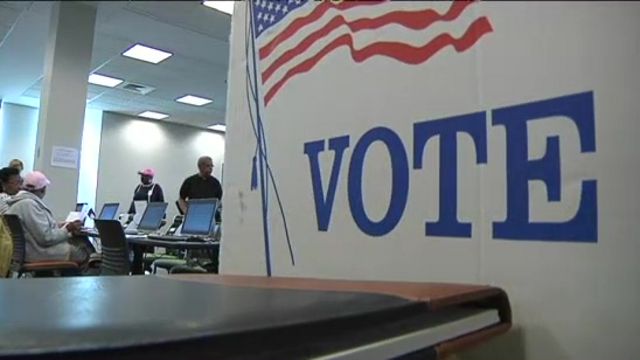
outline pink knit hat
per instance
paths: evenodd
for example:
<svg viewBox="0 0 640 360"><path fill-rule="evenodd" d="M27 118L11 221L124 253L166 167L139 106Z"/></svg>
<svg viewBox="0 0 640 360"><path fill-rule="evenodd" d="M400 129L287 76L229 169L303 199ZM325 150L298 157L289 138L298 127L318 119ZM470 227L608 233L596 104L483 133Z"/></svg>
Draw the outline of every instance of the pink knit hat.
<svg viewBox="0 0 640 360"><path fill-rule="evenodd" d="M153 178L155 175L155 171L151 168L146 168L146 169L139 171L138 172L139 175L143 175L148 176Z"/></svg>
<svg viewBox="0 0 640 360"><path fill-rule="evenodd" d="M26 175L23 183L23 187L29 190L39 190L49 185L50 181L47 178L43 173L38 171L34 171Z"/></svg>

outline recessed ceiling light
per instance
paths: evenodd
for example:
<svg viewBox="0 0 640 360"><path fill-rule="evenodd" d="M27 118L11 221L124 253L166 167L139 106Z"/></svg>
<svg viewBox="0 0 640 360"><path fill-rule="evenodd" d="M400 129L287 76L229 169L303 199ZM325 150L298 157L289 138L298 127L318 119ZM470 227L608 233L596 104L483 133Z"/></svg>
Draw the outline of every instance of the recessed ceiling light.
<svg viewBox="0 0 640 360"><path fill-rule="evenodd" d="M226 132L226 126L224 125L219 124L215 124L208 127L208 129L214 130L217 131Z"/></svg>
<svg viewBox="0 0 640 360"><path fill-rule="evenodd" d="M92 84L108 87L112 88L118 85L124 81L121 79L111 77L94 73L94 74L89 75L89 77L88 82Z"/></svg>
<svg viewBox="0 0 640 360"><path fill-rule="evenodd" d="M234 8L234 2L236 1L203 1L203 5L231 15L233 14Z"/></svg>
<svg viewBox="0 0 640 360"><path fill-rule="evenodd" d="M172 53L156 49L139 44L135 44L134 46L125 51L122 55L128 57L152 63L157 64L173 55Z"/></svg>
<svg viewBox="0 0 640 360"><path fill-rule="evenodd" d="M175 100L178 102L196 106L202 106L211 103L213 100L196 96L192 95L186 95Z"/></svg>
<svg viewBox="0 0 640 360"><path fill-rule="evenodd" d="M164 119L168 117L169 117L169 115L152 111L145 111L137 115L140 117L148 118L158 120Z"/></svg>

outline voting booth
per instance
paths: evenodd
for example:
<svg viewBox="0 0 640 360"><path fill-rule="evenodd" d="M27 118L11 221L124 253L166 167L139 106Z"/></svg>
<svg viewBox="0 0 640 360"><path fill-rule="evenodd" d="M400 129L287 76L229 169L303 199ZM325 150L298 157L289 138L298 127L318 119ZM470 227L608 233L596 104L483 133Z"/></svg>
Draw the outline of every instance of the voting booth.
<svg viewBox="0 0 640 360"><path fill-rule="evenodd" d="M623 358L640 351L636 337L640 322L633 309L640 301L640 244L636 238L640 193L636 191L639 165L636 138L640 130L640 74L637 70L640 8L636 3L561 2L273 1L236 2L231 34L224 195L224 222L220 272L225 274L336 279L462 283L493 285L506 291L512 304L514 329L464 354L464 358L592 359ZM602 338L603 329L615 332Z"/></svg>

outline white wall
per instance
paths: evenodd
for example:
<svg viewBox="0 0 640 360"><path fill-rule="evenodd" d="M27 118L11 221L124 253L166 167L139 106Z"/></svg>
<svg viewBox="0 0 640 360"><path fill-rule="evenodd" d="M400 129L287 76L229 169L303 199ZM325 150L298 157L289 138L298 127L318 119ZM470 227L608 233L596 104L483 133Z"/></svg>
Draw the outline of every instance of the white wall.
<svg viewBox="0 0 640 360"><path fill-rule="evenodd" d="M225 140L224 135L209 131L205 131L194 128L155 121L146 121L117 114L105 112L103 117L102 138L100 148L100 158L98 176L97 207L98 211L105 202L120 202L119 213L126 212L132 199L135 188L139 183L137 171L150 167L156 170L155 181L162 186L166 202L170 203L167 212L168 220L178 213L174 203L178 199L179 189L184 179L197 172L196 162L199 156L204 155L212 156L214 163L213 175L220 180L222 164L224 158Z"/></svg>
<svg viewBox="0 0 640 360"><path fill-rule="evenodd" d="M266 274L270 260L272 275L279 276L479 283L498 286L506 290L512 303L514 330L463 355L460 359L635 359L640 351L640 316L636 315L640 297L640 278L638 229L640 161L637 139L640 132L640 73L637 69L640 3L556 2L455 2L471 6L452 21L437 21L424 30L392 24L360 32L353 30L353 48L339 46L308 71L308 59L318 59L334 38L350 31L343 25L274 72L258 90L260 96L289 74L295 74L261 111L272 174L266 187L249 188L256 142L249 109L256 106L247 96L246 61L246 16L233 16L227 118L228 137L223 238L220 270L226 274ZM345 19L373 17L396 10L448 12L451 2L395 1L345 10ZM324 23L320 19L281 43L261 63L267 66ZM356 219L385 220L390 201L403 206L388 232L371 234L372 227ZM295 259L291 261L273 182L277 183ZM432 137L424 147L419 140L427 128L434 132L459 130L462 123L470 130L465 133ZM341 162L333 172L337 141L326 141L340 137L350 139ZM482 15L491 23L491 32L466 31ZM332 173L336 173L334 203L324 206ZM449 38L464 39L430 55L428 44L446 44ZM329 227L318 227L319 212L331 207ZM368 46L375 41L400 41L415 47ZM365 134L378 134L370 148L359 146ZM258 36L258 47L268 44L276 30ZM391 192L393 175L409 194ZM468 234L451 225L458 221L471 224ZM249 2L236 2L235 14L244 14ZM392 156L379 135L381 127L393 149ZM284 21L293 21L297 11L293 6ZM496 224L511 221L509 234ZM310 160L314 149L322 149L314 164ZM458 176L441 179L453 167ZM439 228L432 224L444 218L450 221ZM512 129L527 120L519 134ZM331 9L323 19L329 21L335 14ZM545 167L528 167L534 160ZM390 52L370 58L374 51ZM312 1L302 7L326 4ZM575 217L579 208L586 217Z"/></svg>
<svg viewBox="0 0 640 360"><path fill-rule="evenodd" d="M83 127L83 133L80 158L79 179L78 183L77 202L82 202L87 203L89 207L95 209L96 198L97 194L97 183L102 125L103 110L85 109L85 119Z"/></svg>
<svg viewBox="0 0 640 360"><path fill-rule="evenodd" d="M38 108L8 103L3 103L0 112L0 168L8 165L9 161L14 158L21 159L25 166L23 176L33 170L36 143L37 137L39 112ZM102 127L102 111L88 108L85 111L85 119L82 134L82 145L80 155L80 163L77 201L86 202L93 207L96 199L96 187L98 170L99 150ZM66 215L66 210L53 214L58 218L63 219Z"/></svg>
<svg viewBox="0 0 640 360"><path fill-rule="evenodd" d="M11 159L17 158L23 161L25 167L24 174L32 171L33 167L38 124L38 118L39 110L35 108L9 103L3 103L0 112L0 167L7 166Z"/></svg>

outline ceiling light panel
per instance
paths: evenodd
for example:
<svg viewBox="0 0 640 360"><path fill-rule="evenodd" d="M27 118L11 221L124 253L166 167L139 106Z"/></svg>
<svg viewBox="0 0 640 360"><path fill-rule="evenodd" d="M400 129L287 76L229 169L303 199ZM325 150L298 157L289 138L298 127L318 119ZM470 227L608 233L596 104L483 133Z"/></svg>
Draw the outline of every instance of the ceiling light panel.
<svg viewBox="0 0 640 360"><path fill-rule="evenodd" d="M176 100L176 101L182 103L197 106L202 106L211 103L213 100L196 96L192 95L186 95L177 99Z"/></svg>
<svg viewBox="0 0 640 360"><path fill-rule="evenodd" d="M226 127L225 125L217 124L216 125L212 125L208 127L209 129L217 131L226 132Z"/></svg>
<svg viewBox="0 0 640 360"><path fill-rule="evenodd" d="M214 9L223 12L227 14L232 15L234 10L234 1L203 1L203 5Z"/></svg>
<svg viewBox="0 0 640 360"><path fill-rule="evenodd" d="M118 85L124 81L121 79L111 77L103 75L97 74L90 74L89 77L88 82L92 84L108 87L112 88Z"/></svg>
<svg viewBox="0 0 640 360"><path fill-rule="evenodd" d="M167 114L151 111L145 111L137 115L140 117L142 117L157 120L161 120L169 117L169 115Z"/></svg>
<svg viewBox="0 0 640 360"><path fill-rule="evenodd" d="M136 44L127 50L121 55L128 57L155 64L157 64L172 56L172 53L139 44Z"/></svg>

